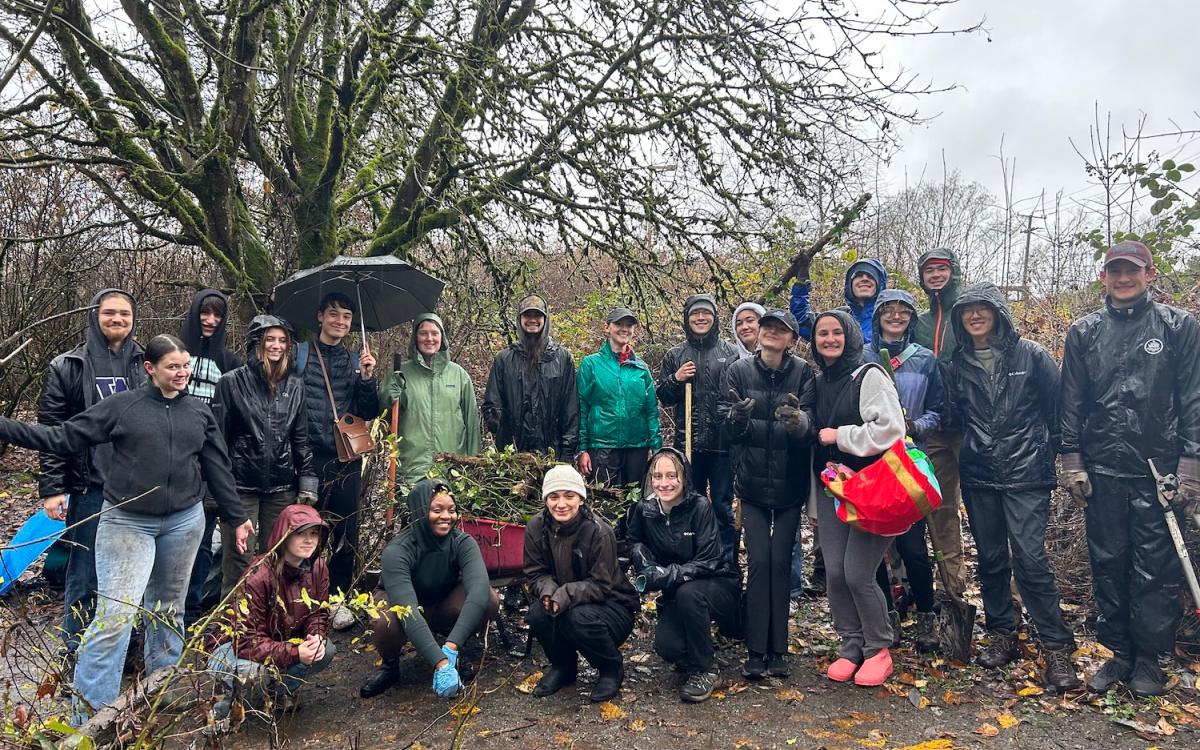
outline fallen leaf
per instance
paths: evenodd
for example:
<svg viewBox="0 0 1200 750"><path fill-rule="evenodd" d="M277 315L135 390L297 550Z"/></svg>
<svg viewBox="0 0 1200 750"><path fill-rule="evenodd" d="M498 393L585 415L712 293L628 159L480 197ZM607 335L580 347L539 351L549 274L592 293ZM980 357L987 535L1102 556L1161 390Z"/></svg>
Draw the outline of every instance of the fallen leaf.
<svg viewBox="0 0 1200 750"><path fill-rule="evenodd" d="M899 674L898 681L907 685L914 685L916 680L912 673L906 672Z"/></svg>
<svg viewBox="0 0 1200 750"><path fill-rule="evenodd" d="M1000 729L994 725L985 722L974 730L976 734L988 737L995 737L1000 733Z"/></svg>
<svg viewBox="0 0 1200 750"><path fill-rule="evenodd" d="M948 706L955 706L963 704L963 699L961 695L952 691L946 690L942 697L942 702Z"/></svg>
<svg viewBox="0 0 1200 750"><path fill-rule="evenodd" d="M641 653L630 657L630 662L637 664L642 664L650 660L650 655L645 653Z"/></svg>
<svg viewBox="0 0 1200 750"><path fill-rule="evenodd" d="M1166 719L1161 717L1155 727L1165 736L1171 736L1175 734L1176 730Z"/></svg>
<svg viewBox="0 0 1200 750"><path fill-rule="evenodd" d="M748 685L743 682L735 682L727 687L726 690L727 694L737 694L748 690Z"/></svg>
<svg viewBox="0 0 1200 750"><path fill-rule="evenodd" d="M1020 723L1020 719L1019 719L1009 712L1005 712L998 715L997 720L1001 728L1008 729L1014 727Z"/></svg>
<svg viewBox="0 0 1200 750"><path fill-rule="evenodd" d="M775 691L775 697L778 701L800 703L805 700L805 695L798 690L791 688L786 688Z"/></svg>
<svg viewBox="0 0 1200 750"><path fill-rule="evenodd" d="M607 721L619 720L627 717L627 713L622 709L614 704L610 701L605 701L600 704L599 709L602 720Z"/></svg>
<svg viewBox="0 0 1200 750"><path fill-rule="evenodd" d="M758 746L752 744L751 740L744 738L738 738L734 743L735 750L741 750L744 748L754 748Z"/></svg>
<svg viewBox="0 0 1200 750"><path fill-rule="evenodd" d="M886 747L888 735L878 730L871 730L866 739L859 739L858 744L863 747L881 750Z"/></svg>
<svg viewBox="0 0 1200 750"><path fill-rule="evenodd" d="M940 738L923 742L917 744L893 748L893 750L954 750L952 739Z"/></svg>
<svg viewBox="0 0 1200 750"><path fill-rule="evenodd" d="M927 708L930 704L929 700L921 694L919 690L915 687L908 690L907 698L912 705L919 710Z"/></svg>
<svg viewBox="0 0 1200 750"><path fill-rule="evenodd" d="M712 695L713 698L719 701L725 700L727 696L725 692L720 690L715 690Z"/></svg>
<svg viewBox="0 0 1200 750"><path fill-rule="evenodd" d="M481 710L479 705L465 704L453 707L450 711L450 715L460 718L465 716L478 714Z"/></svg>
<svg viewBox="0 0 1200 750"><path fill-rule="evenodd" d="M645 731L646 727L645 721L641 719L636 719L627 724L627 729L634 732L641 732Z"/></svg>
<svg viewBox="0 0 1200 750"><path fill-rule="evenodd" d="M515 686L515 689L520 692L526 694L532 694L533 691L536 685L543 675L542 671L538 671L531 674Z"/></svg>
<svg viewBox="0 0 1200 750"><path fill-rule="evenodd" d="M560 732L554 736L555 743L567 746L574 744L574 739L568 733Z"/></svg>
<svg viewBox="0 0 1200 750"><path fill-rule="evenodd" d="M1017 695L1024 697L1038 696L1044 693L1044 689L1042 687L1035 685L1028 685L1017 691Z"/></svg>

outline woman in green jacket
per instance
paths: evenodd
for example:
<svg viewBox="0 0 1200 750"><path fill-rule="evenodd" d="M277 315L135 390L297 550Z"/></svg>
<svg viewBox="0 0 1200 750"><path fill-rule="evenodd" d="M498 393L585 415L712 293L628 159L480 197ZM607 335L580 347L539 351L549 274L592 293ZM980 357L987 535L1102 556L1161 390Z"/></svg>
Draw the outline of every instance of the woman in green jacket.
<svg viewBox="0 0 1200 750"><path fill-rule="evenodd" d="M415 318L408 359L399 370L389 373L380 386L380 399L386 412L396 400L400 402L398 458L403 484L410 485L424 477L432 466L434 452L449 452L472 455L480 453L480 424L473 383L465 370L449 359L443 321L435 313L425 313Z"/></svg>
<svg viewBox="0 0 1200 750"><path fill-rule="evenodd" d="M644 477L651 452L660 449L662 442L659 427L658 405L653 375L647 365L635 355L630 345L638 326L637 317L628 308L616 308L606 318L605 332L608 337L597 353L585 357L580 365L577 380L580 408L579 453L578 462L582 472L609 486L622 486L638 482Z"/></svg>

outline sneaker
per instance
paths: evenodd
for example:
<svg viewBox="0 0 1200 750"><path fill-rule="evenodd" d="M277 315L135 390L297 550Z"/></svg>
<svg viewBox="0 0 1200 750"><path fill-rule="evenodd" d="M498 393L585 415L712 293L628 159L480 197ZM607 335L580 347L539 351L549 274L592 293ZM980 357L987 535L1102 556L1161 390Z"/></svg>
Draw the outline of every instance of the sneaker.
<svg viewBox="0 0 1200 750"><path fill-rule="evenodd" d="M1115 652L1113 657L1105 662L1087 683L1087 688L1090 692L1099 693L1105 693L1116 684L1129 681L1133 672L1133 665L1129 657Z"/></svg>
<svg viewBox="0 0 1200 750"><path fill-rule="evenodd" d="M859 668L860 664L845 658L839 658L831 664L827 669L826 676L831 680L838 682L848 682L855 674Z"/></svg>
<svg viewBox="0 0 1200 750"><path fill-rule="evenodd" d="M1082 685L1082 681L1078 678L1075 665L1071 657L1073 646L1044 647L1045 670L1042 678L1045 685L1058 692L1063 692L1077 689Z"/></svg>
<svg viewBox="0 0 1200 750"><path fill-rule="evenodd" d="M767 668L764 655L754 652L750 652L742 667L742 675L749 679L762 679L766 674Z"/></svg>
<svg viewBox="0 0 1200 750"><path fill-rule="evenodd" d="M982 649L977 659L978 663L985 667L994 668L1005 666L1018 658L1017 637L1014 632L998 631L991 631L989 644Z"/></svg>
<svg viewBox="0 0 1200 750"><path fill-rule="evenodd" d="M536 697L547 697L557 692L568 685L575 683L577 676L577 667L572 668L555 665L551 666L535 686L532 694Z"/></svg>
<svg viewBox="0 0 1200 750"><path fill-rule="evenodd" d="M689 675L685 683L681 688L679 694L682 701L692 703L704 702L710 698L716 686L718 675L714 672L696 672Z"/></svg>
<svg viewBox="0 0 1200 750"><path fill-rule="evenodd" d="M1139 654L1136 658L1131 677L1127 683L1130 690L1134 695L1140 697L1159 696L1165 693L1166 677L1158 662L1157 657L1152 655L1146 656Z"/></svg>
<svg viewBox="0 0 1200 750"><path fill-rule="evenodd" d="M916 625L915 642L919 651L928 652L936 651L939 646L936 624L937 620L936 614L932 612L916 612Z"/></svg>
<svg viewBox="0 0 1200 750"><path fill-rule="evenodd" d="M902 625L901 617L898 610L889 610L888 615L893 634L893 638L891 646L893 648L899 647L901 643Z"/></svg>
<svg viewBox="0 0 1200 750"><path fill-rule="evenodd" d="M785 678L791 674L786 654L770 654L766 661L766 671L768 675L772 677Z"/></svg>
<svg viewBox="0 0 1200 750"><path fill-rule="evenodd" d="M336 631L344 631L354 626L357 621L350 609L342 605L338 605L332 609L329 619L329 627Z"/></svg>
<svg viewBox="0 0 1200 750"><path fill-rule="evenodd" d="M875 655L865 660L854 675L855 685L872 687L882 685L893 672L893 663L888 649L882 649Z"/></svg>

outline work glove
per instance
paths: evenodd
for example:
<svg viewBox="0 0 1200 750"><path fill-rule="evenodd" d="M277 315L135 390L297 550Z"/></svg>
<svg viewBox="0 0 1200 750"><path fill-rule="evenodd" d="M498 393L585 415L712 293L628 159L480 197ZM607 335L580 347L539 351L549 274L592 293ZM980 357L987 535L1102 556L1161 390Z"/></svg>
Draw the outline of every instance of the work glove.
<svg viewBox="0 0 1200 750"><path fill-rule="evenodd" d="M564 586L560 586L551 596L551 600L558 605L557 611L553 613L555 617L565 612L570 605L570 596L568 591Z"/></svg>
<svg viewBox="0 0 1200 750"><path fill-rule="evenodd" d="M658 590L662 588L661 582L667 577L667 571L664 567L656 565L652 565L643 569L640 574L636 576L634 583L636 589L641 593Z"/></svg>
<svg viewBox="0 0 1200 750"><path fill-rule="evenodd" d="M730 409L730 419L741 422L748 421L756 401L752 398L738 399L737 393L731 390L730 395L735 402Z"/></svg>
<svg viewBox="0 0 1200 750"><path fill-rule="evenodd" d="M451 663L435 671L433 678L433 689L439 697L446 698L452 698L462 689L463 684L456 668Z"/></svg>
<svg viewBox="0 0 1200 750"><path fill-rule="evenodd" d="M441 649L442 653L448 660L450 666L456 669L459 656L459 652L455 650L451 649L444 644Z"/></svg>
<svg viewBox="0 0 1200 750"><path fill-rule="evenodd" d="M318 501L318 497L317 493L310 491L300 491L297 496L298 503L310 506L316 505Z"/></svg>
<svg viewBox="0 0 1200 750"><path fill-rule="evenodd" d="M1177 474L1179 486L1172 503L1173 507L1189 516L1200 513L1200 459L1189 457L1181 457L1178 465Z"/></svg>
<svg viewBox="0 0 1200 750"><path fill-rule="evenodd" d="M800 408L800 402L796 395L789 393L782 404L777 407L774 412L775 419L781 423L785 430L792 433L803 433L808 431L809 425L808 415Z"/></svg>
<svg viewBox="0 0 1200 750"><path fill-rule="evenodd" d="M919 438L916 424L913 420L906 418L905 421L905 427L906 435L913 438Z"/></svg>
<svg viewBox="0 0 1200 750"><path fill-rule="evenodd" d="M1060 484L1070 495L1074 506L1082 509L1088 506L1087 499L1092 495L1092 486L1082 460L1082 455L1078 453L1063 454L1061 459L1063 469L1060 479Z"/></svg>
<svg viewBox="0 0 1200 750"><path fill-rule="evenodd" d="M812 257L802 256L796 260L795 265L796 270L795 279L798 284L805 284L809 282L810 278L810 272Z"/></svg>

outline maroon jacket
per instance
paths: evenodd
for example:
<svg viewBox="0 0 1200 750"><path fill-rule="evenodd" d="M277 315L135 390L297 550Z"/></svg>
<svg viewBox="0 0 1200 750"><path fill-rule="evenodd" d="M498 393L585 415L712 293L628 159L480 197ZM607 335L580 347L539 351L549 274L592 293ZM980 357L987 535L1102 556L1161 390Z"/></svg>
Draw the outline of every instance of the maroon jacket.
<svg viewBox="0 0 1200 750"><path fill-rule="evenodd" d="M284 508L272 530L267 549L276 550L256 557L243 576L242 588L231 601L234 616L233 637L236 655L240 658L262 663L269 661L281 670L298 663L298 646L289 639L301 639L310 634L326 635L328 631L328 610L317 606L329 598L329 571L321 555L328 536L328 527L315 509L300 503ZM297 568L282 561L282 539L297 529L315 524L321 526L323 537L315 553ZM313 606L304 603L303 590ZM231 640L229 636L222 635L221 641ZM277 566L281 566L281 572L276 573Z"/></svg>

